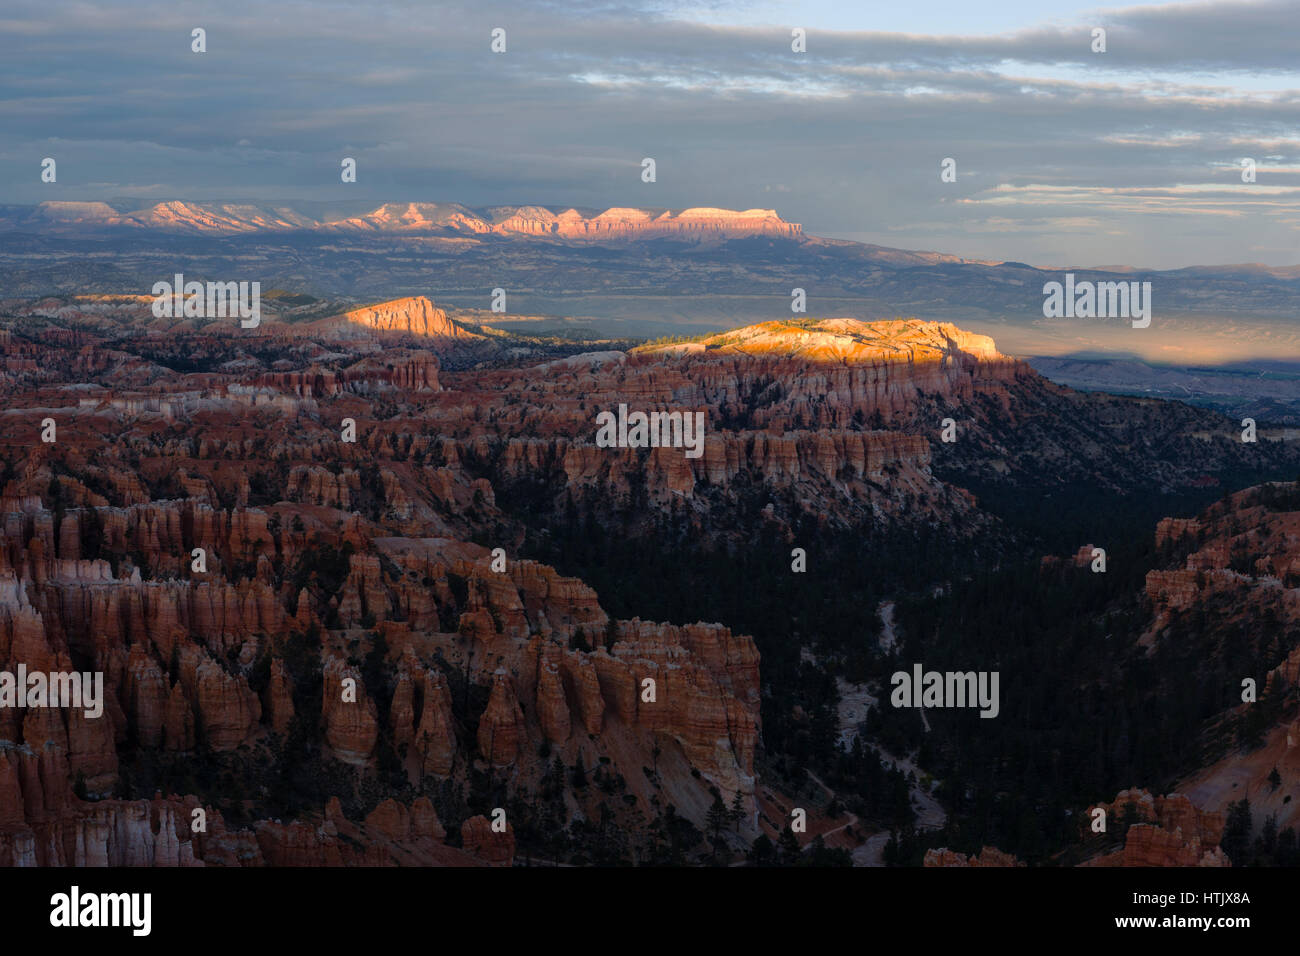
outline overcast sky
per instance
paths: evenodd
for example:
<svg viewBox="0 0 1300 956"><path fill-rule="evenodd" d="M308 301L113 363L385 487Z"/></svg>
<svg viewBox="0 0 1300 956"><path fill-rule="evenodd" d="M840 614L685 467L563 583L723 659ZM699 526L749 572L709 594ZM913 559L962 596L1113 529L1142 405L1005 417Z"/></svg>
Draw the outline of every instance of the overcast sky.
<svg viewBox="0 0 1300 956"><path fill-rule="evenodd" d="M7 0L0 10L0 202L176 199L451 201L469 204L772 208L810 233L1042 265L1127 264L1158 267L1233 262L1300 264L1300 2L1211 2L1094 9L1059 0L777 3L423 2L82 2ZM58 183L40 182L40 163L46 155L58 160ZM340 182L341 158L357 158L358 183ZM207 31L207 53L190 52L194 27ZM807 30L807 53L790 50L794 27ZM1091 52L1093 27L1106 28L1106 53ZM1257 183L1241 182L1244 157L1258 162ZM657 162L657 183L641 182L642 158ZM506 29L506 53L489 50L494 27ZM940 162L955 159L957 182L941 183Z"/></svg>

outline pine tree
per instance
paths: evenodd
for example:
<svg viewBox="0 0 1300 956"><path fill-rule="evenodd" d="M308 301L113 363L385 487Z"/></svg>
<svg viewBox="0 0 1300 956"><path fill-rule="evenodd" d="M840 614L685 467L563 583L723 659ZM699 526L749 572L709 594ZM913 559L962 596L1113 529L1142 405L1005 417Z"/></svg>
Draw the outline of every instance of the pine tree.
<svg viewBox="0 0 1300 956"><path fill-rule="evenodd" d="M787 824L780 836L777 845L780 863L784 866L791 866L796 864L802 852L797 839L791 827Z"/></svg>
<svg viewBox="0 0 1300 956"><path fill-rule="evenodd" d="M1263 824L1258 842L1262 853L1267 856L1272 856L1277 846L1278 831L1276 814L1270 814Z"/></svg>
<svg viewBox="0 0 1300 956"><path fill-rule="evenodd" d="M748 857L750 864L756 867L764 867L773 865L776 857L776 848L768 836L761 833L753 842Z"/></svg>
<svg viewBox="0 0 1300 956"><path fill-rule="evenodd" d="M1248 797L1229 805L1227 813L1224 831L1221 841L1221 847L1235 866L1242 866L1248 864L1252 818Z"/></svg>
<svg viewBox="0 0 1300 956"><path fill-rule="evenodd" d="M729 815L730 820L734 828L739 832L739 824L745 817L745 809L742 795L739 788L734 795Z"/></svg>
<svg viewBox="0 0 1300 956"><path fill-rule="evenodd" d="M721 835L728 822L729 817L727 808L719 793L715 789L713 802L706 814L706 823L712 848L711 859L716 860L719 847L724 843Z"/></svg>

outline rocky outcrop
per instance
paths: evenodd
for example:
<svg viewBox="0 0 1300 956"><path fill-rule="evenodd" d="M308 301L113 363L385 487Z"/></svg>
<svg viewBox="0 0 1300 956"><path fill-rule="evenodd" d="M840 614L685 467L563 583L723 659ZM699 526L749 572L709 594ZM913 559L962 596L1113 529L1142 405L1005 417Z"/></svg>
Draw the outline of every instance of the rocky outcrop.
<svg viewBox="0 0 1300 956"><path fill-rule="evenodd" d="M130 649L127 667L127 683L126 687L127 711L135 726L138 738L143 747L153 749L162 746L170 689L166 677L155 660L150 657L144 644L133 644Z"/></svg>
<svg viewBox="0 0 1300 956"><path fill-rule="evenodd" d="M589 734L599 734L603 728L603 719L606 705L601 691L598 673L590 655L568 650L561 663L566 689L566 699L573 701L572 715L580 721L585 732Z"/></svg>
<svg viewBox="0 0 1300 956"><path fill-rule="evenodd" d="M991 337L967 332L950 324L910 320L868 322L846 319L766 322L706 337L685 345L656 346L650 349L680 352L690 355L720 355L779 356L800 359L845 362L860 368L881 369L893 365L920 367L932 364L954 372L967 371L977 363L1008 363L1008 359L998 353Z"/></svg>
<svg viewBox="0 0 1300 956"><path fill-rule="evenodd" d="M513 861L516 843L513 827L507 820L502 831L494 830L490 820L482 815L468 818L461 826L461 836L465 850L494 866L510 866Z"/></svg>
<svg viewBox="0 0 1300 956"><path fill-rule="evenodd" d="M1189 842L1183 833L1148 824L1136 824L1129 829L1123 850L1086 862L1083 866L1160 867L1190 867L1194 866L1225 867L1232 864L1220 847L1204 848L1195 838Z"/></svg>
<svg viewBox="0 0 1300 956"><path fill-rule="evenodd" d="M340 593L337 609L339 623L346 628L356 626L367 620L372 623L386 619L388 612L388 597L383 585L378 555L353 555L350 559L349 574Z"/></svg>
<svg viewBox="0 0 1300 956"><path fill-rule="evenodd" d="M1128 824L1123 848L1086 861L1082 866L1121 867L1152 866L1228 866L1232 864L1219 846L1226 820L1223 813L1202 811L1182 794L1154 797L1146 790L1126 790L1120 792L1113 803L1097 805L1106 812L1107 827L1115 827L1122 822Z"/></svg>
<svg viewBox="0 0 1300 956"><path fill-rule="evenodd" d="M368 763L378 738L379 729L374 701L368 695L359 673L341 659L333 658L324 665L324 686L322 710L325 738L338 760L361 767Z"/></svg>
<svg viewBox="0 0 1300 956"><path fill-rule="evenodd" d="M569 710L558 665L552 660L544 660L539 665L537 691L538 718L543 735L553 743L562 744L568 739L571 731L571 722Z"/></svg>
<svg viewBox="0 0 1300 956"><path fill-rule="evenodd" d="M293 701L292 680L281 659L277 658L272 660L270 667L270 677L265 694L264 712L269 726L276 734L287 735L293 720L295 711Z"/></svg>
<svg viewBox="0 0 1300 956"><path fill-rule="evenodd" d="M1231 494L1194 519L1164 519L1158 524L1155 537L1157 550L1170 553L1172 566L1148 571L1144 589L1154 615L1140 642L1150 649L1180 614L1197 608L1210 609L1216 622L1247 618L1253 609L1267 608L1270 619L1300 620L1300 515L1275 505L1294 493L1294 485L1274 483ZM1300 650L1298 646L1266 676L1265 685L1280 677L1293 685L1300 676Z"/></svg>
<svg viewBox="0 0 1300 956"><path fill-rule="evenodd" d="M382 303L346 312L341 317L344 322L380 332L402 333L408 335L438 338L452 338L469 335L449 319L445 311L435 306L426 296L416 296Z"/></svg>
<svg viewBox="0 0 1300 956"><path fill-rule="evenodd" d="M479 722L477 737L479 751L488 762L496 766L507 766L515 762L526 733L523 715L510 678L503 669L493 674L491 694L486 709Z"/></svg>
<svg viewBox="0 0 1300 956"><path fill-rule="evenodd" d="M992 847L984 846L979 853L968 856L945 848L934 848L926 851L923 862L923 867L994 867L998 868L1021 867L1025 865L1014 856Z"/></svg>
<svg viewBox="0 0 1300 956"><path fill-rule="evenodd" d="M254 379L252 386L309 399L325 399L346 394L365 394L384 390L437 391L440 387L438 379L439 362L435 354L427 351L388 350L383 363L365 360L338 370L314 367L305 371L268 373ZM427 298L419 297L392 301L345 314L337 320L330 320L333 328L345 329L353 324L383 332L397 332L428 337L475 337L450 323L443 311L435 308ZM280 404L294 410L312 408L311 404ZM320 323L312 325L313 331L321 328Z"/></svg>
<svg viewBox="0 0 1300 956"><path fill-rule="evenodd" d="M454 766L458 747L453 725L453 715L451 697L445 676L440 671L432 670L426 673L423 706L415 738L417 752L421 755L423 772L440 776L449 776Z"/></svg>
<svg viewBox="0 0 1300 956"><path fill-rule="evenodd" d="M388 799L380 803L365 819L365 825L382 833L391 840L403 845L426 837L441 843L447 834L438 819L431 801L425 796L414 801L409 809L396 800Z"/></svg>
<svg viewBox="0 0 1300 956"><path fill-rule="evenodd" d="M196 716L196 729L201 739L215 751L231 751L246 742L261 718L261 705L242 675L230 675L215 661L207 660L198 665L194 677Z"/></svg>

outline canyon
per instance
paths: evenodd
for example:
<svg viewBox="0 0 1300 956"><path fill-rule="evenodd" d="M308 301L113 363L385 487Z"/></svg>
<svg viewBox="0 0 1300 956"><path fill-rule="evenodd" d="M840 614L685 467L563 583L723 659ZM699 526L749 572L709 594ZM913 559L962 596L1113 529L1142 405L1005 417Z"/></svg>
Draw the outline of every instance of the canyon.
<svg viewBox="0 0 1300 956"><path fill-rule="evenodd" d="M509 347L421 295L293 322L271 318L257 329L152 317L146 297L82 297L9 305L1 336L0 663L104 673L105 716L95 721L74 710L0 711L0 865L505 865L523 859L652 860L687 827L715 829L714 804L730 808L733 847L781 829L772 807L796 805L778 780L764 793L765 713L795 727L809 718L769 682L784 669L731 621L609 613L598 588L559 567L574 539L660 543L681 534L684 558L715 561L770 535L781 563L810 533L887 541L937 535L951 547L1012 547L1016 534L963 483L998 480L1013 493L1042 478L1044 461L1118 490L1136 474L1170 488L1194 488L1237 456L1232 429L1196 409L1076 394L1047 382L986 338L942 322L816 319L769 322L684 342L554 355ZM623 403L647 410L703 410L708 424L700 458L676 448L598 448L596 416ZM1174 608L1192 586L1173 570L1152 578L1152 600ZM1116 461L1098 435L1118 421L1133 455ZM826 822L837 842L857 847L868 834ZM1165 454L1166 443L1195 431L1196 453ZM1290 450L1268 447L1243 452L1270 461ZM957 442L944 441L945 419L956 424Z"/></svg>

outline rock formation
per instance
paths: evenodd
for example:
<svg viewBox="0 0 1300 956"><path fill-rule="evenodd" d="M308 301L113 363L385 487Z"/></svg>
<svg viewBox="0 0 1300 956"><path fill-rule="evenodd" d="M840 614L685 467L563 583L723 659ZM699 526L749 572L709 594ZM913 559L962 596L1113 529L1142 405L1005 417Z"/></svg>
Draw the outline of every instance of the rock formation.
<svg viewBox="0 0 1300 956"><path fill-rule="evenodd" d="M0 341L0 386L10 427L0 430L7 471L0 497L0 665L101 672L106 693L101 717L62 710L0 716L0 861L255 865L507 862L539 832L578 831L595 821L637 840L668 807L701 828L714 795L739 809L737 840L755 835L762 662L753 639L715 620L650 621L622 612L540 547L550 535L621 540L667 528L726 552L769 530L784 549L799 528L917 532L956 542L994 524L970 494L938 477L940 456L966 455L990 476L1028 467L994 440L991 421L1032 422L1074 401L980 337L941 323L837 319L766 323L678 347L597 353L583 360L530 364L527 355L477 364L481 335L418 295L259 332L256 348L220 329L153 325L147 300L32 307ZM769 215L616 211L598 217L511 208L475 219L458 209L385 209L385 227L576 237L795 235ZM1192 547L1147 579L1151 605L1168 618L1220 588L1275 592L1294 573L1285 523L1253 541L1248 569L1210 516L1161 530L1161 547ZM698 458L677 447L599 447L595 415L623 404L647 411L703 413L707 422ZM482 814L484 787L516 795L539 815L498 834ZM1191 819L1169 807L1145 825L1190 839ZM962 442L945 449L938 428L945 415L961 416ZM1152 859L1163 837L1134 830L1134 858ZM34 441L32 422L58 420L58 443ZM1273 681L1295 683L1297 666L1279 660ZM195 208L167 206L167 221L188 222ZM190 831L190 814L206 808L208 832ZM246 213L211 210L221 230ZM1218 844L1199 830L1198 863Z"/></svg>
<svg viewBox="0 0 1300 956"><path fill-rule="evenodd" d="M1113 803L1097 805L1107 813L1108 827L1128 824L1123 848L1086 861L1081 865L1106 867L1197 866L1229 867L1230 862L1218 844L1223 834L1224 814L1200 811L1186 796L1177 793L1155 798L1146 790L1126 790L1120 792Z"/></svg>
<svg viewBox="0 0 1300 956"><path fill-rule="evenodd" d="M926 852L923 863L924 867L1021 867L1025 865L1013 856L992 847L984 846L979 853L968 856L943 848L930 849Z"/></svg>

